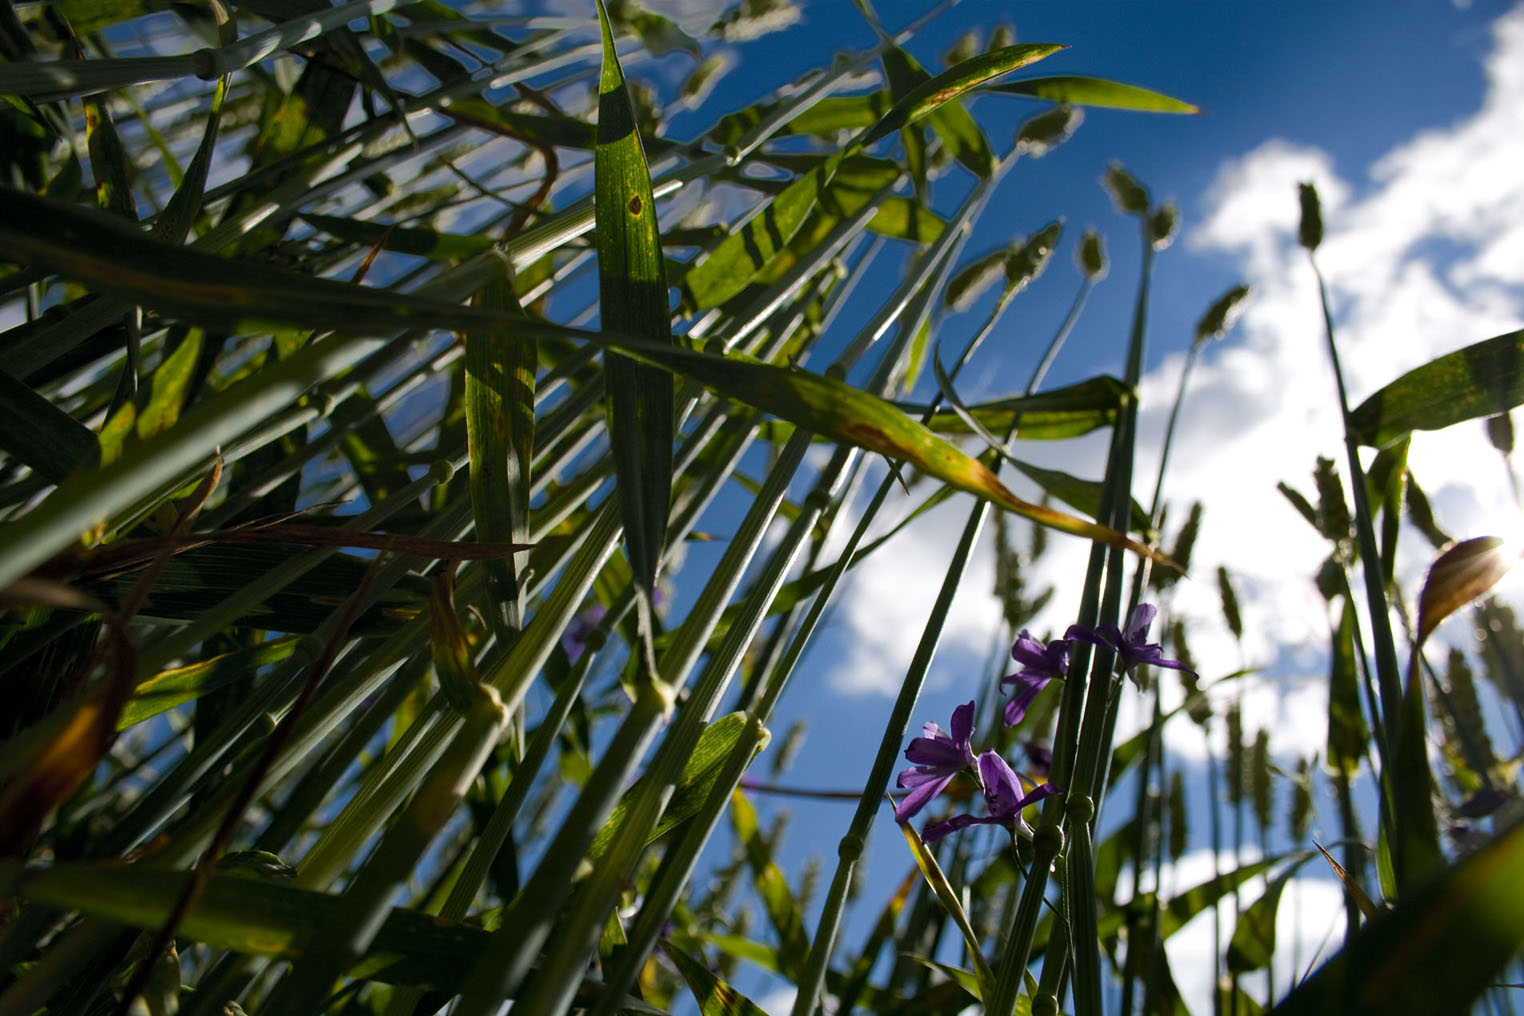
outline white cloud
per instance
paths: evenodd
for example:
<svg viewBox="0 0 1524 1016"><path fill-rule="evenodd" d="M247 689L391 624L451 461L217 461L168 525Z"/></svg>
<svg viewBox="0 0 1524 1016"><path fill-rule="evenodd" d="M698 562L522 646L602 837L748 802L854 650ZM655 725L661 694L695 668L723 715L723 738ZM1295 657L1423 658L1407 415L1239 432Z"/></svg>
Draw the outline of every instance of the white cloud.
<svg viewBox="0 0 1524 1016"><path fill-rule="evenodd" d="M961 497L932 510L854 568L838 607L838 623L846 623L853 635L837 644L841 655L827 677L836 692L853 695L871 693L896 695L927 621L970 510L970 500ZM940 654L927 683L935 688L950 680L959 645L982 658L992 633L1000 630L1000 608L989 592L993 585L992 555L985 549L973 554L943 629L943 642L955 652ZM871 493L882 470L874 469L866 487ZM842 538L856 521L841 520ZM911 500L917 504L927 491L922 486ZM891 496L888 505L908 500L901 496ZM967 673L978 675L977 667Z"/></svg>
<svg viewBox="0 0 1524 1016"><path fill-rule="evenodd" d="M1524 180L1516 171L1524 140L1524 9L1500 19L1495 30L1497 46L1487 63L1490 88L1480 111L1448 128L1425 131L1382 157L1358 186L1339 179L1328 154L1273 140L1223 167L1209 197L1210 213L1189 238L1193 249L1236 257L1255 292L1232 345L1215 353L1193 379L1170 485L1176 498L1204 497L1207 509L1197 560L1222 561L1257 592L1248 605L1281 651L1322 637L1321 605L1309 596L1308 578L1323 548L1273 489L1278 478L1310 491L1308 473L1316 454L1343 461L1332 375L1322 337L1314 279L1296 242L1296 182L1315 179L1324 200L1325 241L1318 254L1335 308L1337 333L1352 404L1406 371L1446 352L1518 327L1524 312L1524 258L1509 260L1507 251L1524 246L1515 223L1524 222ZM1478 423L1415 436L1409 463L1441 512L1440 522L1458 536L1481 535L1489 525L1519 526L1504 472ZM1409 539L1404 569L1412 589L1428 556ZM1172 389L1173 376L1145 387L1145 397ZM1157 396L1148 415L1157 418L1167 410Z"/></svg>
<svg viewBox="0 0 1524 1016"><path fill-rule="evenodd" d="M756 1000L756 1004L765 1013L775 1016L784 1016L791 1012L797 997L797 988L791 984L773 989Z"/></svg>
<svg viewBox="0 0 1524 1016"><path fill-rule="evenodd" d="M1242 883L1236 895L1229 891L1217 904L1224 952L1233 934L1238 913L1265 894L1267 880L1282 876L1288 863L1302 862L1284 886L1276 913L1276 947L1273 958L1275 993L1277 998L1342 946L1345 915L1342 889L1329 875L1322 858L1302 856L1272 863L1266 873ZM1212 1012L1214 937L1214 908L1206 906L1164 942L1172 975L1184 1001L1192 1012ZM1262 855L1248 846L1239 857L1229 850L1221 851L1214 866L1212 850L1189 850L1178 863L1167 865L1162 873L1163 892L1168 899L1208 882L1216 876L1259 861ZM1262 1001L1265 992L1263 970L1243 975L1240 987ZM1131 893L1131 871L1124 868L1118 881L1117 899L1128 899ZM1152 879L1145 879L1145 889L1152 889Z"/></svg>
<svg viewBox="0 0 1524 1016"><path fill-rule="evenodd" d="M1496 49L1487 63L1490 86L1481 110L1445 129L1425 131L1380 158L1363 181L1343 181L1328 153L1275 139L1222 166L1209 193L1206 220L1186 238L1194 252L1235 258L1254 294L1230 343L1212 347L1194 374L1178 428L1168 484L1172 499L1181 506L1199 498L1207 504L1191 582L1182 583L1173 606L1188 618L1193 650L1209 679L1246 664L1265 668L1262 677L1241 682L1247 727L1269 726L1274 750L1283 759L1322 749L1328 624L1324 606L1310 581L1327 548L1275 489L1278 479L1313 495L1310 472L1316 456L1346 463L1314 276L1297 241L1297 182L1315 180L1323 200L1325 241L1317 254L1331 293L1341 358L1352 406L1404 372L1454 349L1519 327L1524 313L1524 256L1524 226L1524 179L1516 172L1524 145L1524 18L1523 8L1496 23ZM1501 460L1476 423L1414 436L1408 464L1431 498L1440 524L1457 537L1518 534L1520 519ZM1143 381L1143 447L1157 447L1185 357L1177 353ZM1241 649L1226 632L1212 574L1218 562L1227 564L1239 593L1246 633ZM1433 552L1415 536L1402 543L1398 571L1410 596L1416 593ZM1207 745L1191 724L1181 722L1170 729L1169 748L1185 758L1200 758ZM1522 585L1517 574L1504 587L1516 593Z"/></svg>
<svg viewBox="0 0 1524 1016"><path fill-rule="evenodd" d="M1189 579L1176 585L1170 608L1187 620L1192 649L1208 682L1247 666L1260 673L1218 688L1220 698L1241 694L1247 735L1268 728L1272 753L1283 765L1324 750L1329 618L1312 579L1328 548L1275 488L1282 479L1312 497L1315 458L1332 457L1344 473L1345 453L1315 280L1297 240L1297 183L1314 179L1322 197L1326 238L1318 255L1333 302L1339 347L1352 406L1386 383L1434 357L1524 325L1524 132L1524 7L1498 20L1482 107L1448 126L1419 132L1360 173L1342 177L1329 151L1273 139L1220 167L1202 220L1172 257L1195 255L1233 263L1255 292L1229 341L1211 345L1195 369L1177 430L1167 483L1176 526L1193 499L1207 505ZM933 515L859 568L838 614L844 660L829 676L838 692L893 694L909 660L966 513L966 499ZM1430 497L1440 525L1457 537L1518 534L1521 520L1501 460L1477 422L1414 436L1408 463ZM1278 995L1342 944L1342 892L1315 860L1288 886L1279 915L1274 981ZM987 546L978 553L943 640L943 657L961 647L965 658L982 659L1000 614L989 594L992 556ZM1174 352L1143 378L1137 489L1146 493L1185 356ZM1193 1011L1210 1011L1212 924L1210 911L1181 929L1167 944L1177 983ZM1063 628L1074 609L1087 548L1080 540L1054 539L1042 570L1059 594L1033 627ZM1192 771L1209 747L1198 728L1182 717L1165 734L1170 764ZM1220 562L1228 568L1239 594L1245 632L1241 645L1225 630L1214 572ZM1403 590L1415 596L1432 553L1415 533L1407 533L1397 562ZM1165 879L1166 893L1197 884L1211 873L1211 853L1194 850ZM1065 446L1066 462L1045 462L1084 475L1095 445ZM1130 694L1118 728L1122 737L1145 721ZM1524 568L1499 590L1516 601L1524 595ZM1456 620L1439 637L1466 638L1465 623ZM1223 757L1221 722L1210 747ZM1231 935L1233 915L1224 909L1224 935ZM1254 885L1242 895L1246 904L1262 890Z"/></svg>
<svg viewBox="0 0 1524 1016"><path fill-rule="evenodd" d="M1342 889L1330 879L1313 877L1322 860L1311 860L1285 885L1276 914L1276 947L1273 958L1275 991L1277 998L1342 945L1344 915ZM1164 943L1174 981L1191 1012L1212 1012L1213 966L1209 958L1213 953L1214 931L1212 910L1206 909ZM1214 874L1210 850L1187 853L1174 873L1176 881L1166 881L1167 892L1200 884ZM1231 895L1220 904L1224 949L1235 925ZM1263 1001L1263 972L1243 976L1241 986L1253 996ZM1263 881L1250 882L1240 893L1241 905L1246 906L1263 894ZM1222 856L1222 870L1231 871L1237 863L1231 855Z"/></svg>
<svg viewBox="0 0 1524 1016"><path fill-rule="evenodd" d="M1193 499L1207 504L1191 579L1178 585L1172 607L1187 619L1193 650L1208 680L1247 666L1262 668L1262 677L1242 681L1251 730L1269 724L1280 757L1309 754L1322 747L1328 617L1312 579L1327 547L1275 488L1281 479L1312 495L1311 471L1318 455L1345 461L1315 279L1297 242L1297 182L1314 179L1322 197L1326 237L1318 255L1332 297L1342 364L1352 406L1404 372L1444 353L1519 327L1524 314L1524 122L1524 7L1498 20L1482 108L1444 128L1425 130L1389 151L1358 179L1342 179L1328 151L1274 139L1223 165L1208 193L1205 220L1186 237L1190 253L1235 262L1255 292L1229 342L1211 345L1195 370L1175 438L1167 483L1177 522ZM967 508L959 505L937 513L859 568L840 610L850 633L840 641L847 658L831 675L838 691L893 693L915 644ZM1521 529L1505 470L1478 422L1413 437L1409 464L1433 502L1441 525L1458 538ZM990 554L979 553L944 638L944 653L958 646L981 659L999 614L989 594ZM1185 355L1175 352L1143 379L1138 477L1151 477ZM1034 627L1062 627L1073 607L1086 549L1079 541L1057 539L1043 565L1060 594ZM1225 563L1239 592L1246 635L1241 646L1224 629L1214 572ZM1411 535L1398 561L1404 588L1413 596L1432 553ZM1171 748L1199 758L1206 746L1188 723L1171 730ZM1068 468L1082 458L1070 445Z"/></svg>

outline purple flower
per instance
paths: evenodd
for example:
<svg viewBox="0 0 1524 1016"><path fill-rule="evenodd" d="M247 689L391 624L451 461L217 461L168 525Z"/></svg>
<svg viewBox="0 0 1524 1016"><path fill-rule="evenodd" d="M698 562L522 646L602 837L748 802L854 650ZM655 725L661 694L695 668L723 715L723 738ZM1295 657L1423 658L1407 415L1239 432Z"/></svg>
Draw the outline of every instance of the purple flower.
<svg viewBox="0 0 1524 1016"><path fill-rule="evenodd" d="M1120 630L1113 624L1102 624L1092 629L1073 624L1066 633L1066 638L1079 639L1111 650L1116 653L1123 670L1128 672L1139 665L1148 665L1178 670L1195 675L1194 671L1177 661L1163 658L1160 644L1146 642L1148 630L1158 610L1150 604L1138 604L1130 614L1125 630Z"/></svg>
<svg viewBox="0 0 1524 1016"><path fill-rule="evenodd" d="M1064 677L1067 673L1071 643L1068 638L1053 640L1045 647L1024 628L1018 636L1011 650L1011 657L1022 666L1018 671L1001 679L1002 686L1013 683L1017 686L1015 694L1004 710L1004 721L1007 726L1014 726L1020 723L1035 697L1050 680Z"/></svg>
<svg viewBox="0 0 1524 1016"><path fill-rule="evenodd" d="M588 638L605 616L605 607L595 603L585 609L574 617L563 633L561 644L571 663L575 663L586 650Z"/></svg>
<svg viewBox="0 0 1524 1016"><path fill-rule="evenodd" d="M1489 785L1481 788L1470 798L1455 809L1455 814L1465 818L1481 818L1493 813L1508 801L1508 795L1502 791Z"/></svg>
<svg viewBox="0 0 1524 1016"><path fill-rule="evenodd" d="M923 842L931 843L953 832L978 824L999 825L1030 838L1033 833L1021 818L1022 808L1060 792L1049 783L1043 783L1030 792L1023 794L1021 780L997 751L989 750L978 756L978 767L988 814L985 818L968 814L958 815L946 821L928 825L922 833Z"/></svg>
<svg viewBox="0 0 1524 1016"><path fill-rule="evenodd" d="M895 807L895 820L902 822L913 816L944 788L959 772L976 764L970 746L974 723L974 701L954 709L951 721L951 736L944 732L936 723L929 722L924 725L922 737L914 738L904 752L906 759L916 765L899 773L898 785L911 791Z"/></svg>
<svg viewBox="0 0 1524 1016"><path fill-rule="evenodd" d="M1029 770L1045 777L1049 772L1053 761L1053 753L1050 747L1035 741L1027 741L1022 746L1028 765Z"/></svg>

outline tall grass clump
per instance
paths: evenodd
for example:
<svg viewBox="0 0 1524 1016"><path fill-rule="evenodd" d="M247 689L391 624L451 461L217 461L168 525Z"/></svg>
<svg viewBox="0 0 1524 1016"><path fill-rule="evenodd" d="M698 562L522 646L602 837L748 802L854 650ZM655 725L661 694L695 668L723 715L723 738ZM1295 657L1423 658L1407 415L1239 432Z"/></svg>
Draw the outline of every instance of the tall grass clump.
<svg viewBox="0 0 1524 1016"><path fill-rule="evenodd" d="M791 4L749 0L719 13L704 39L631 3L594 3L567 16L525 15L508 5L270 0L171 5L61 0L0 8L0 909L0 1013L409 1014L761 1012L736 984L792 985L794 1013L1187 1012L1163 944L1191 918L1212 913L1218 1012L1459 1012L1503 980L1524 933L1515 751L1493 747L1486 711L1524 712L1524 653L1512 608L1484 597L1517 554L1490 536L1455 543L1439 530L1404 459L1410 431L1488 417L1494 444L1511 453L1510 409L1524 399L1520 332L1493 338L1424 366L1350 407L1326 287L1322 297L1347 454L1318 463L1316 499L1281 488L1331 547L1317 582L1331 616L1327 754L1287 770L1229 700L1247 671L1192 657L1171 603L1207 504L1167 526L1167 446L1155 477L1134 476L1153 266L1176 235L1176 210L1115 164L1104 178L1142 258L1122 372L1054 389L1044 379L1108 265L1099 234L1073 239L1046 209L1006 210L1028 233L971 257L964 244L1008 172L1066 142L1086 105L1174 115L1195 107L1143 88L1039 67L1064 46L976 33L933 68L907 50L921 22L891 32L858 4L877 41L735 110L710 102L735 42L793 24ZM886 505L909 521L953 499L966 514L918 643L841 827L822 895L780 865L781 822L755 806L776 711L851 567L893 541ZM1014 672L994 666L980 695L905 742L954 599L991 529ZM1072 309L1010 396L969 405L959 376L1023 291L1067 246L1079 263ZM1311 869L1336 872L1349 905L1339 939L1287 984L1270 979L1281 896ZM1228 734L1228 754L1208 768L1214 875L1165 893L1190 842L1186 782L1162 735L1172 721ZM1098 480L1017 459L1017 441L1074 441L1094 433L1107 443ZM904 835L906 879L859 897L869 833L894 821ZM1438 553L1411 618L1394 579L1395 544L1418 532ZM1482 650L1434 663L1423 648L1440 621L1475 602ZM1084 577L1046 589L1034 567L1051 539L1088 542ZM1242 286L1210 305L1191 343L1174 410L1200 353L1230 329ZM1029 103L1015 137L991 137L971 110ZM965 342L946 324L995 286L999 296ZM1331 799L1341 838L1314 844L1308 816ZM1314 258L1321 226L1313 188L1303 189L1303 243ZM1230 569L1217 571L1227 626L1242 635ZM1040 609L1064 608L1059 637L1027 630ZM1129 696L1151 720L1136 732L1118 723Z"/></svg>

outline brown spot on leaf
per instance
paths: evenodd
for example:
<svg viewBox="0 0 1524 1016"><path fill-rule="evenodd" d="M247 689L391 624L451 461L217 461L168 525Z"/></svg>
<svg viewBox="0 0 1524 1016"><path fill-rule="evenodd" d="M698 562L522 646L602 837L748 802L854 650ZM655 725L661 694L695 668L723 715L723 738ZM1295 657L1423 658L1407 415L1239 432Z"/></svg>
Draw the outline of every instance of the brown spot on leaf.
<svg viewBox="0 0 1524 1016"><path fill-rule="evenodd" d="M640 197L637 195L631 198L628 206L631 216L640 216L642 209L642 202Z"/></svg>

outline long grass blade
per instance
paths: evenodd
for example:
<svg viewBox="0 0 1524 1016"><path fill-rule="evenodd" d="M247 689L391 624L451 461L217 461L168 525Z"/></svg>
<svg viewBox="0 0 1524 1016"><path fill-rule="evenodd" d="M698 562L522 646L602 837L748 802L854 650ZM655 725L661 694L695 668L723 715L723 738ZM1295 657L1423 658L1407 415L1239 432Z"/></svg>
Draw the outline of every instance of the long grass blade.
<svg viewBox="0 0 1524 1016"><path fill-rule="evenodd" d="M595 188L601 319L605 325L657 344L671 344L671 330L665 269L650 176L605 6L598 5L604 52L600 83ZM673 469L673 443L675 431L674 382L670 374L612 351L605 354L604 372L607 423L624 523L625 546L639 594L637 604L649 668L654 671L652 616L657 572L665 543Z"/></svg>

